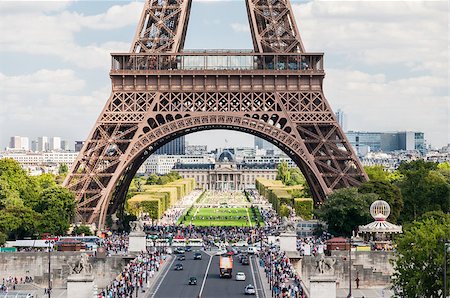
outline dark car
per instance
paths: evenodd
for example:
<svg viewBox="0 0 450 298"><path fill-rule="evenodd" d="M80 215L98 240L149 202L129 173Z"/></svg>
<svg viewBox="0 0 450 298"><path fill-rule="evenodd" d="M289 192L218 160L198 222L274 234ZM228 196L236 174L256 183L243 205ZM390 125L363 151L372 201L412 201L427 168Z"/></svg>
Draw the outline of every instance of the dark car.
<svg viewBox="0 0 450 298"><path fill-rule="evenodd" d="M174 270L179 271L179 270L183 270L183 265L179 263L175 265Z"/></svg>
<svg viewBox="0 0 450 298"><path fill-rule="evenodd" d="M202 254L198 252L197 251L194 255L194 260L201 260L202 258Z"/></svg>
<svg viewBox="0 0 450 298"><path fill-rule="evenodd" d="M192 247L190 246L186 246L185 249L186 252L190 252L192 249Z"/></svg>
<svg viewBox="0 0 450 298"><path fill-rule="evenodd" d="M190 285L197 285L197 278L195 277L190 277L188 283Z"/></svg>
<svg viewBox="0 0 450 298"><path fill-rule="evenodd" d="M186 259L185 255L183 254L182 254L178 256L177 259L177 260L182 261Z"/></svg>
<svg viewBox="0 0 450 298"><path fill-rule="evenodd" d="M244 265L249 265L249 259L246 255L246 257L243 257L241 261L241 264Z"/></svg>

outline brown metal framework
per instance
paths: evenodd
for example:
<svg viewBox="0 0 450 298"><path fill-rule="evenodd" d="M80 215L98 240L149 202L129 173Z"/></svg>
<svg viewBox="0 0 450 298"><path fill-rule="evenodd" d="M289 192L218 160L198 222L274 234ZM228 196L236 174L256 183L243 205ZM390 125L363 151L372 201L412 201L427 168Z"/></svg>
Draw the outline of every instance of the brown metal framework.
<svg viewBox="0 0 450 298"><path fill-rule="evenodd" d="M175 138L193 132L212 129L227 129L240 131L259 136L273 143L285 152L299 165L311 188L316 203L321 203L331 191L338 188L358 185L367 178L322 91L322 84L324 76L322 53L305 53L288 0L263 1L247 0L248 15L255 47L254 51L182 51L191 4L191 0L147 0L130 54L112 54L112 66L110 74L112 82L112 93L77 159L65 181L65 185L76 193L79 218L88 223L96 223L101 229L108 213L113 213L124 201L129 184L138 169L149 155L162 145Z"/></svg>

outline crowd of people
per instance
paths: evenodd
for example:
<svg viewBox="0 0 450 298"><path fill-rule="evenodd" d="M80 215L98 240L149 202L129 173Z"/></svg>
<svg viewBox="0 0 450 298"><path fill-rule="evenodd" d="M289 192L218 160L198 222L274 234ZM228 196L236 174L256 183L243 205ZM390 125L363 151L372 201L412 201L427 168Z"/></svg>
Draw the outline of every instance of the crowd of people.
<svg viewBox="0 0 450 298"><path fill-rule="evenodd" d="M275 246L267 247L260 252L260 265L264 267L265 274L268 279L274 297L279 298L305 298L303 289L300 283L300 277L295 271L293 267L285 253Z"/></svg>
<svg viewBox="0 0 450 298"><path fill-rule="evenodd" d="M1 294L5 294L9 292L9 290L14 290L16 289L16 285L20 284L29 283L33 282L33 278L31 276L27 276L18 278L18 277L9 276L7 277L2 279L2 283L0 286L0 292Z"/></svg>
<svg viewBox="0 0 450 298"><path fill-rule="evenodd" d="M169 208L164 214L161 219L156 222L157 225L176 225L179 219L185 212L185 210L195 203L201 194L203 192L199 190L195 190L190 193L187 196L183 197L181 201L177 202L177 204Z"/></svg>
<svg viewBox="0 0 450 298"><path fill-rule="evenodd" d="M124 232L125 233L113 233L109 235L105 235L107 236L103 239L103 246L105 246L108 253L108 255L116 254L127 254L128 252L128 233Z"/></svg>
<svg viewBox="0 0 450 298"><path fill-rule="evenodd" d="M161 255L157 252L152 254L144 253L138 254L140 255L126 265L122 272L114 279L112 283L98 294L98 298L121 298L138 297L139 291L143 291L149 281L159 269L161 263L163 259Z"/></svg>

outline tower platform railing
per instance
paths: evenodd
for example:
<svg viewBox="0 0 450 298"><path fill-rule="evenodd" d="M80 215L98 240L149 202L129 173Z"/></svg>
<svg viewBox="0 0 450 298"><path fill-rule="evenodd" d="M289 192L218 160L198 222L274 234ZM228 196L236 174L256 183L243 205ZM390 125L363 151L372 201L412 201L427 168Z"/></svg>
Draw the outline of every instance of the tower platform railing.
<svg viewBox="0 0 450 298"><path fill-rule="evenodd" d="M136 73L142 72L173 71L179 72L184 71L259 71L296 72L308 74L323 74L324 70L323 63L323 53L285 53L281 54L267 53L254 53L246 51L227 51L221 50L211 51L198 51L175 53L116 53L112 54L112 61L111 74Z"/></svg>

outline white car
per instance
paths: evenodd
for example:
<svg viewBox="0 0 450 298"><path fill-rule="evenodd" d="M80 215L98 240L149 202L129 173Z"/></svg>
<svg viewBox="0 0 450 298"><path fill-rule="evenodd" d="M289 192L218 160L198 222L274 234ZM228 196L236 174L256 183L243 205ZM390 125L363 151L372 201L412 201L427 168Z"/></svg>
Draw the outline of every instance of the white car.
<svg viewBox="0 0 450 298"><path fill-rule="evenodd" d="M253 254L257 253L258 249L255 247L248 247L247 249L247 253L249 254Z"/></svg>
<svg viewBox="0 0 450 298"><path fill-rule="evenodd" d="M244 281L246 280L246 276L244 272L237 272L235 279L237 281Z"/></svg>
<svg viewBox="0 0 450 298"><path fill-rule="evenodd" d="M256 293L256 291L254 287L252 287L254 286L250 284L246 286L244 290L245 295L255 295Z"/></svg>

